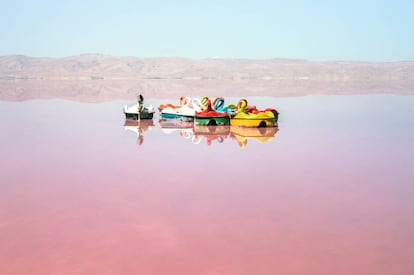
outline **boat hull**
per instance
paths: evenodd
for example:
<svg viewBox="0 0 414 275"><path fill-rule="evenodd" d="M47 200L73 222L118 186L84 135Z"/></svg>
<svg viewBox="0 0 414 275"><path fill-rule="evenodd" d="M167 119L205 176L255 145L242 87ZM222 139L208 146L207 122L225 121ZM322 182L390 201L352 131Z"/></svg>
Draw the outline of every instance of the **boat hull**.
<svg viewBox="0 0 414 275"><path fill-rule="evenodd" d="M228 116L212 117L197 117L196 115L195 120L195 124L198 125L214 126L215 125L228 125L230 124L230 120Z"/></svg>
<svg viewBox="0 0 414 275"><path fill-rule="evenodd" d="M234 126L251 127L274 127L275 125L275 119L274 117L272 118L231 118L230 121L230 125Z"/></svg>
<svg viewBox="0 0 414 275"><path fill-rule="evenodd" d="M153 119L153 117L154 113L142 112L138 115L138 113L134 113L124 112L126 120L127 119L137 120L140 119Z"/></svg>
<svg viewBox="0 0 414 275"><path fill-rule="evenodd" d="M176 120L188 122L193 122L194 120L194 116L183 115L181 114L168 113L162 112L161 115L161 119L166 120Z"/></svg>

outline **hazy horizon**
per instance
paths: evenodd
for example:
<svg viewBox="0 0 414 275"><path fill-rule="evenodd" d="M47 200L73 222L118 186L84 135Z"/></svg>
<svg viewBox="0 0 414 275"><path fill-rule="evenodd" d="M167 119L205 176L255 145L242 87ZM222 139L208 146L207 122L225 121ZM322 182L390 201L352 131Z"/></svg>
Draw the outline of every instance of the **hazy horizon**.
<svg viewBox="0 0 414 275"><path fill-rule="evenodd" d="M172 58L194 60L207 60L211 59L224 60L256 60L260 61L273 60L291 60L298 61L321 62L347 62L380 63L391 63L406 62L410 62L414 61L414 58L410 59L401 59L381 61L374 61L359 59L361 60L351 59L310 59L300 58L278 57L259 58L241 57L234 58L230 57L192 57L167 55L153 56L126 55L120 55L110 54L95 52L85 52L76 54L61 56L42 56L19 54L21 53L0 55L0 57L6 57L19 56L31 58L41 58L60 59L77 57L84 56L100 56L113 57L124 58L131 57L145 59L158 59L165 58L167 59Z"/></svg>
<svg viewBox="0 0 414 275"><path fill-rule="evenodd" d="M116 99L128 99L139 90L147 96L174 97L184 94L235 96L291 96L315 94L350 94L383 93L414 94L414 61L383 63L339 61L320 62L314 61L284 59L262 60L232 59L205 59L197 60L185 58L154 58L118 57L102 55L84 55L58 59L36 58L21 56L0 57L0 100L15 100L30 99L35 97L46 98L60 97L84 100L95 102Z"/></svg>

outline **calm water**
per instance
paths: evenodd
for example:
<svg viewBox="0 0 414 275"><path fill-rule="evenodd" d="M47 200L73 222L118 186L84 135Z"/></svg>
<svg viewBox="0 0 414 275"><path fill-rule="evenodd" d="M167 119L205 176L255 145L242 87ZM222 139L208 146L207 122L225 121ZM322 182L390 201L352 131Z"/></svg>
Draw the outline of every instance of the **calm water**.
<svg viewBox="0 0 414 275"><path fill-rule="evenodd" d="M279 130L261 132L236 129L184 129L162 128L156 119L151 123L144 124L125 123L121 107L132 102L117 101L98 104L72 102L61 100L32 100L19 103L0 102L0 164L0 274L414 274L414 96L373 95L369 96L315 96L292 98L250 98L259 107L276 107L281 113ZM148 99L147 103L157 105L169 100Z"/></svg>

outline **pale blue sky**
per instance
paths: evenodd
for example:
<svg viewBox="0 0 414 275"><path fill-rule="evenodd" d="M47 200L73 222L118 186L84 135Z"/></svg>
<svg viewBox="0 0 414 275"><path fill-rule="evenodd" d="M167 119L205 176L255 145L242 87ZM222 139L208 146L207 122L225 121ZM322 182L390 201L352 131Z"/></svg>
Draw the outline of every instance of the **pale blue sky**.
<svg viewBox="0 0 414 275"><path fill-rule="evenodd" d="M177 56L196 58L216 57L223 58L297 58L315 60L362 60L375 61L414 60L414 0L356 0L340 1L318 0L267 1L261 0L241 1L229 0L186 1L182 0L168 1L153 0L143 1L126 1L84 0L66 1L0 0L0 55L21 54L32 56L43 56L60 57L85 53L101 53L115 55L130 55L142 57Z"/></svg>

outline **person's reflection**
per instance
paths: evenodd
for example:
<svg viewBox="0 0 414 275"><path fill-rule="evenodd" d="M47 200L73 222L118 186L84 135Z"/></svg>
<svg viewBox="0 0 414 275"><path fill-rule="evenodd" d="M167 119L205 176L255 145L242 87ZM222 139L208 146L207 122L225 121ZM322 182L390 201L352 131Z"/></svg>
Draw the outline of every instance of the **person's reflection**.
<svg viewBox="0 0 414 275"><path fill-rule="evenodd" d="M142 145L144 141L143 131L141 127L140 126L139 124L138 129L138 134L137 143L138 145Z"/></svg>
<svg viewBox="0 0 414 275"><path fill-rule="evenodd" d="M136 141L138 145L142 145L144 142L144 132L151 129L154 125L153 120L151 119L134 120L126 119L124 124L124 128L131 131L135 132L137 135L137 141Z"/></svg>

